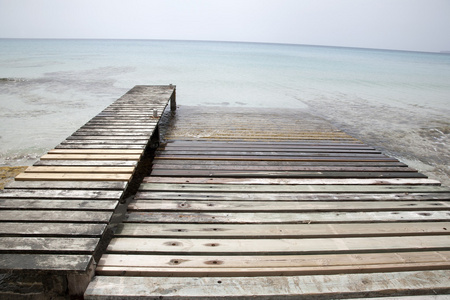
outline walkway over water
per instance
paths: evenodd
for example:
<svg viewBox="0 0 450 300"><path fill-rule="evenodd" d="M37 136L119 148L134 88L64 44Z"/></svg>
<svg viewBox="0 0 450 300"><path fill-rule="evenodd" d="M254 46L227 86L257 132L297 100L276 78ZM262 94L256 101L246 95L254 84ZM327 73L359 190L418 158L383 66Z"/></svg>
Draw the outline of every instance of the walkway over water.
<svg viewBox="0 0 450 300"><path fill-rule="evenodd" d="M119 203L130 190L129 184L135 175L136 168L153 136L157 139L159 121L162 113L170 100L173 110L175 106L175 86L136 86L87 123L34 164L16 177L16 181L6 187L0 194L0 298L21 299L52 298L66 293L82 296L93 274L95 261L101 256L102 246L107 237L109 225Z"/></svg>
<svg viewBox="0 0 450 300"><path fill-rule="evenodd" d="M85 293L86 299L134 299L145 297L178 299L209 298L294 298L305 297L342 298L450 294L450 189L392 158L334 128L330 124L303 111L208 108L180 108L164 132L165 143L160 144L152 166L134 198L130 201L126 215L97 266L96 275Z"/></svg>

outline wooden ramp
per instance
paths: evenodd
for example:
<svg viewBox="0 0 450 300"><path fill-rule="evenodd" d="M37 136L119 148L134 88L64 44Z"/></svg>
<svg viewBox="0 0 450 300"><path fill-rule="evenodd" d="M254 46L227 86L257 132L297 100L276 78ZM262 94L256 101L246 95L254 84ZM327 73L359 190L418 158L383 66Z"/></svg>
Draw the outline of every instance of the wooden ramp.
<svg viewBox="0 0 450 300"><path fill-rule="evenodd" d="M170 100L175 109L175 88L171 86L136 86L91 120L33 165L17 176L15 181L0 192L0 272L14 272L35 274L39 272L50 275L62 276L68 285L69 293L82 295L92 275L94 261L93 256L98 251L112 216L121 199L152 136L158 133L158 124L162 113Z"/></svg>
<svg viewBox="0 0 450 300"><path fill-rule="evenodd" d="M215 299L342 298L450 294L450 189L382 153L331 127L323 121L301 112L274 115L234 113L238 121L233 121L233 112L201 110L190 117L177 112L177 122L166 132L167 143L162 145L156 155L150 177L145 178L137 194L129 205L127 214L97 266L96 276L85 293L86 299L135 299L145 297L160 299ZM279 120L283 132L264 136L264 131Z"/></svg>

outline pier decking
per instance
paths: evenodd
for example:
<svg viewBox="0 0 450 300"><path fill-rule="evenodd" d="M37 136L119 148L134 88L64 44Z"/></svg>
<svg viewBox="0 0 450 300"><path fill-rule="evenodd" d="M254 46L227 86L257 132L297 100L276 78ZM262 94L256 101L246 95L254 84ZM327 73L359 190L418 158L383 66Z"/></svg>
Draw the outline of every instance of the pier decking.
<svg viewBox="0 0 450 300"><path fill-rule="evenodd" d="M144 179L137 194L129 204L126 216L97 266L96 275L85 293L86 299L136 299L141 297L179 299L255 298L259 299L288 298L342 298L450 294L450 189L349 136L319 119L302 112L266 113L203 108L190 115L178 112L174 123L165 135L166 143L162 144L156 154L150 176Z"/></svg>
<svg viewBox="0 0 450 300"><path fill-rule="evenodd" d="M82 295L93 274L95 256L100 256L98 252L107 232L108 225L134 174L138 163L152 138L158 139L158 124L162 113L170 101L175 110L175 86L136 86L83 126L60 144L41 157L39 161L17 176L15 181L0 192L0 272L10 274L30 275L42 274L44 281L62 282L59 293L68 293L74 295ZM51 294L39 295L27 288L28 297L49 297L56 296ZM43 288L44 292L53 293L51 283ZM2 291L1 297L16 297L6 291ZM45 283L34 283L37 287Z"/></svg>
<svg viewBox="0 0 450 300"><path fill-rule="evenodd" d="M250 299L347 298L450 294L450 189L409 167L335 128L325 121L300 110L250 109L183 107L171 116L171 124L166 128L159 120L170 100L172 111L175 107L175 86L136 86L21 174L0 193L0 281L11 274L31 274L27 280L15 282L24 297L58 297L65 293L90 299L212 299L223 298ZM144 178L137 180L149 147L159 144L160 132L164 137ZM35 274L41 275L42 294L33 293ZM14 291L4 291L3 281L0 296L14 297ZM115 230L110 229L113 218L120 221ZM126 213L123 219L119 211L125 205ZM136 194L131 186L138 180Z"/></svg>

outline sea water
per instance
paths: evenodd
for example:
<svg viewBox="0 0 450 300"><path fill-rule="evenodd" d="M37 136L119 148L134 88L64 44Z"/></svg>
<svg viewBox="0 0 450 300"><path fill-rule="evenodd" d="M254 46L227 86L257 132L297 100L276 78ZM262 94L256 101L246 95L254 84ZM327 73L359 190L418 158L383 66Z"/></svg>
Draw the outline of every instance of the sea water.
<svg viewBox="0 0 450 300"><path fill-rule="evenodd" d="M339 128L391 154L429 170L436 171L441 178L448 178L449 171L450 99L450 55L446 54L298 45L216 42L134 40L40 40L0 39L0 165L29 165L46 151L56 145L135 85L172 84L177 85L177 105L202 106L238 107L305 109L328 120Z"/></svg>

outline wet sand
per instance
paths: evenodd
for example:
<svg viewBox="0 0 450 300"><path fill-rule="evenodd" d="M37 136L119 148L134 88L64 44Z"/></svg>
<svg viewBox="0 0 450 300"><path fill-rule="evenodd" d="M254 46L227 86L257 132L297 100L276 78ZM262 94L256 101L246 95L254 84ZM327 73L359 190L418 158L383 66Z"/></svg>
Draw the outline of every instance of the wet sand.
<svg viewBox="0 0 450 300"><path fill-rule="evenodd" d="M0 167L0 189L3 189L6 184L13 181L15 176L24 171L27 167L28 166L17 166L13 167Z"/></svg>

